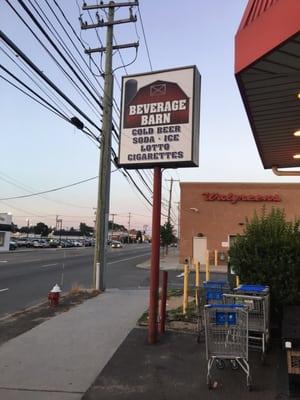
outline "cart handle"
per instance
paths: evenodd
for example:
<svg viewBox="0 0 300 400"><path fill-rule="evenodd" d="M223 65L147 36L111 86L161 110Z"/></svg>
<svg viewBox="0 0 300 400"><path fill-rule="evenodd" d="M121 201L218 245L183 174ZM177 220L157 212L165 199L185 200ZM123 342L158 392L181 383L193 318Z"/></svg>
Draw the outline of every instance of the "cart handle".
<svg viewBox="0 0 300 400"><path fill-rule="evenodd" d="M239 304L209 304L204 306L206 307L204 308L216 308L227 309L225 308L233 309L240 308L238 309L245 308L246 308L245 305Z"/></svg>

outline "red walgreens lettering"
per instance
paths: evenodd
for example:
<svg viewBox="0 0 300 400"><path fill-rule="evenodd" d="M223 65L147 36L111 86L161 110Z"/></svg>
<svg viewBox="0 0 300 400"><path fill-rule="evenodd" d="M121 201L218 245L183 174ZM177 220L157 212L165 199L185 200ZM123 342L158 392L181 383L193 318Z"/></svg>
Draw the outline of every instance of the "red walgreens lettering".
<svg viewBox="0 0 300 400"><path fill-rule="evenodd" d="M266 202L282 202L281 198L278 194L272 195L249 194L249 195L245 194L241 194L237 195L232 193L225 194L215 193L206 192L201 194L204 196L205 201L228 201L232 203L230 204L235 204L239 201L245 201Z"/></svg>

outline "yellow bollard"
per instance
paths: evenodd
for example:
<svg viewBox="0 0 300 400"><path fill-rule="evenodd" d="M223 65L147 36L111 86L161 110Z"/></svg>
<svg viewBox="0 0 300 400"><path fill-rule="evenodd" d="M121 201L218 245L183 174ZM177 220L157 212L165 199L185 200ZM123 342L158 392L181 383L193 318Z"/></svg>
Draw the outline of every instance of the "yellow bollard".
<svg viewBox="0 0 300 400"><path fill-rule="evenodd" d="M240 284L240 279L238 275L236 275L236 286L237 288Z"/></svg>
<svg viewBox="0 0 300 400"><path fill-rule="evenodd" d="M206 281L209 281L210 279L209 263L209 252L207 249L206 262Z"/></svg>
<svg viewBox="0 0 300 400"><path fill-rule="evenodd" d="M214 253L214 258L215 260L214 265L217 266L218 266L218 250L215 250Z"/></svg>
<svg viewBox="0 0 300 400"><path fill-rule="evenodd" d="M198 305L198 299L199 293L198 293L200 289L200 262L196 262L198 263L195 263L195 288L196 286L195 293L195 300L197 307Z"/></svg>
<svg viewBox="0 0 300 400"><path fill-rule="evenodd" d="M183 297L183 314L185 315L187 311L188 305L188 293L189 275L189 267L186 263L184 266L184 280Z"/></svg>

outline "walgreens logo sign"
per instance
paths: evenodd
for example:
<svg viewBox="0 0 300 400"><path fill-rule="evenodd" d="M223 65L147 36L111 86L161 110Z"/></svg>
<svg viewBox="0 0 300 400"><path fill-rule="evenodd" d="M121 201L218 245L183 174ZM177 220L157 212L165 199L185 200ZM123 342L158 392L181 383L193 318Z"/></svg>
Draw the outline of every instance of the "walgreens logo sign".
<svg viewBox="0 0 300 400"><path fill-rule="evenodd" d="M240 201L263 202L280 202L282 201L281 197L277 194L272 195L256 194L239 194L229 193L227 194L215 193L206 192L201 194L204 196L205 201L227 201L231 203L231 204L235 204Z"/></svg>

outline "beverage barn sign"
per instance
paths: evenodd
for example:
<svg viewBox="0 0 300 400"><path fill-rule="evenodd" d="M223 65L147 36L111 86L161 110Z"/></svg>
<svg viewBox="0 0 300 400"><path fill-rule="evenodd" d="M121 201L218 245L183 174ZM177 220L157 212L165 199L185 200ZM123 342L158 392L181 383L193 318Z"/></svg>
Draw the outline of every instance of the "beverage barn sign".
<svg viewBox="0 0 300 400"><path fill-rule="evenodd" d="M120 131L119 165L126 168L151 168L155 166L178 167L189 167L198 166L199 148L200 90L200 74L195 66L179 68L146 74L122 77L122 97Z"/></svg>

